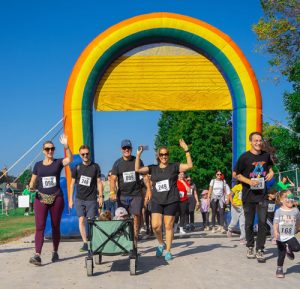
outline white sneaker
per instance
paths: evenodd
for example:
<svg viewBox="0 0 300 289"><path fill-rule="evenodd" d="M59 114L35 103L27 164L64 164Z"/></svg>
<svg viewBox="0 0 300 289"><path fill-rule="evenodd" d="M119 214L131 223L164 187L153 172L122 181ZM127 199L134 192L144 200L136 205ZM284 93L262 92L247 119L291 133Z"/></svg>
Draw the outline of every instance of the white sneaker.
<svg viewBox="0 0 300 289"><path fill-rule="evenodd" d="M184 231L183 227L180 227L179 230L180 235L183 235L188 234Z"/></svg>
<svg viewBox="0 0 300 289"><path fill-rule="evenodd" d="M216 233L217 232L217 228L215 227L212 228L212 233Z"/></svg>
<svg viewBox="0 0 300 289"><path fill-rule="evenodd" d="M144 234L142 233L146 233L146 229L143 227L141 227L140 232L140 233Z"/></svg>

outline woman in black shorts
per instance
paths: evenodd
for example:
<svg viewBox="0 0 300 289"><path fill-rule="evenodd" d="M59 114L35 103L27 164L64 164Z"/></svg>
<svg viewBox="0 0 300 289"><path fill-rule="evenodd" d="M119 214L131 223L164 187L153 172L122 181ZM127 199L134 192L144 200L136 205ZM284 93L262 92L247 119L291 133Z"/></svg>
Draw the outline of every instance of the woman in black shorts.
<svg viewBox="0 0 300 289"><path fill-rule="evenodd" d="M165 260L168 261L173 258L170 251L173 238L173 226L176 212L178 208L179 200L179 193L177 187L177 181L179 172L184 172L192 168L192 160L187 146L183 139L179 139L179 143L186 154L187 164L173 163L169 163L169 152L167 147L160 147L157 154L158 165L151 165L140 168L140 157L143 150L141 145L137 152L135 164L135 171L142 174L150 174L153 187L151 203L152 221L152 227L159 244L156 250L156 256L159 257L163 255L163 250L166 249ZM166 233L166 245L164 244L162 234L162 215L163 217Z"/></svg>
<svg viewBox="0 0 300 289"><path fill-rule="evenodd" d="M70 164L73 160L73 156L68 145L67 138L65 135L61 135L60 140L66 151L66 158L55 159L54 157L55 145L50 141L46 141L43 145L44 160L37 162L34 167L32 176L29 187L31 191L37 188L38 192L34 201L35 223L36 227L35 236L35 255L31 257L29 262L35 265L41 266L41 259L40 255L42 250L44 238L44 233L48 211L50 211L52 230L52 239L53 245L52 262L58 261L59 257L57 252L60 240L60 223L64 205L64 201L62 191L60 187L60 175L63 167Z"/></svg>

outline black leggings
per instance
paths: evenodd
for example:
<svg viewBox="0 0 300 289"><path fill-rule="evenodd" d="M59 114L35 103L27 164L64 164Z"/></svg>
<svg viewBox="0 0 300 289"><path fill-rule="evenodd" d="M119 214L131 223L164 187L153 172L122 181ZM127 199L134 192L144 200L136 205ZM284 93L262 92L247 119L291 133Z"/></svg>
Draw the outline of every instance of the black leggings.
<svg viewBox="0 0 300 289"><path fill-rule="evenodd" d="M202 212L201 215L202 213L203 227L208 227L209 225L209 212Z"/></svg>
<svg viewBox="0 0 300 289"><path fill-rule="evenodd" d="M184 227L187 223L188 216L189 212L189 207L188 200L184 201L179 203L179 214L176 214L175 223L175 224L178 223L179 217L180 215L180 221L179 225L180 227Z"/></svg>
<svg viewBox="0 0 300 289"><path fill-rule="evenodd" d="M188 213L189 215L189 222L190 224L194 224L194 211Z"/></svg>
<svg viewBox="0 0 300 289"><path fill-rule="evenodd" d="M296 252L300 251L300 245L298 241L295 237L293 237L287 241L283 242L277 240L278 255L277 264L279 267L283 266L285 257L286 255L286 246L288 246L290 251L295 252Z"/></svg>
<svg viewBox="0 0 300 289"><path fill-rule="evenodd" d="M211 203L212 215L212 225L214 228L216 220L217 212L219 212L220 220L220 225L223 226L224 226L224 205L223 203L223 208L221 208L220 200L216 199L217 200L213 199L212 201L211 199Z"/></svg>

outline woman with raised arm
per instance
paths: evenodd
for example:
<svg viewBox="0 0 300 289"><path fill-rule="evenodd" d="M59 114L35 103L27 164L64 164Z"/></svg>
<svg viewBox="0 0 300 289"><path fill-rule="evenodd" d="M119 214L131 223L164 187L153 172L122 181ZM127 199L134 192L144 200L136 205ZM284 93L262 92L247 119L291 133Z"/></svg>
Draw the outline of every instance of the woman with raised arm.
<svg viewBox="0 0 300 289"><path fill-rule="evenodd" d="M157 152L157 158L158 164L142 167L140 167L140 157L143 151L142 146L139 146L136 157L135 166L135 171L142 174L150 174L153 188L151 203L152 219L152 227L158 242L158 246L156 249L156 256L159 257L163 255L164 248L166 249L165 260L170 261L173 257L170 251L173 238L173 227L176 211L178 210L179 202L179 192L177 186L178 173L184 172L192 168L192 159L187 145L182 138L178 141L182 149L185 151L187 163L183 164L181 163L169 163L169 151L167 147L160 147ZM162 228L162 218L164 222L166 233L166 244L163 243Z"/></svg>
<svg viewBox="0 0 300 289"><path fill-rule="evenodd" d="M60 138L60 142L64 147L66 151L66 157L57 159L54 156L55 147L52 141L46 141L43 145L44 160L37 162L34 167L32 177L29 185L31 192L36 188L38 192L34 201L35 223L36 227L35 236L35 255L31 257L29 262L35 265L39 266L42 264L40 255L42 250L44 239L44 233L48 211L50 211L52 230L52 240L53 244L52 261L53 262L59 261L59 257L57 252L60 240L60 223L64 205L63 193L60 187L60 175L63 167L68 165L73 161L73 156L68 144L67 137L63 134Z"/></svg>

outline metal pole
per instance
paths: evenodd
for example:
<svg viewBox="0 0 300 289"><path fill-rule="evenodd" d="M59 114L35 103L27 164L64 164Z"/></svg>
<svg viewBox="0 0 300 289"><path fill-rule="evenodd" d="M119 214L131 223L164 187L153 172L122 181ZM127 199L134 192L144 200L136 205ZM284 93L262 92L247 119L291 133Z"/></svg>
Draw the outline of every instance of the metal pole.
<svg viewBox="0 0 300 289"><path fill-rule="evenodd" d="M297 195L298 193L298 186L299 188L298 179L298 168L296 168L296 189L295 187L296 191Z"/></svg>

